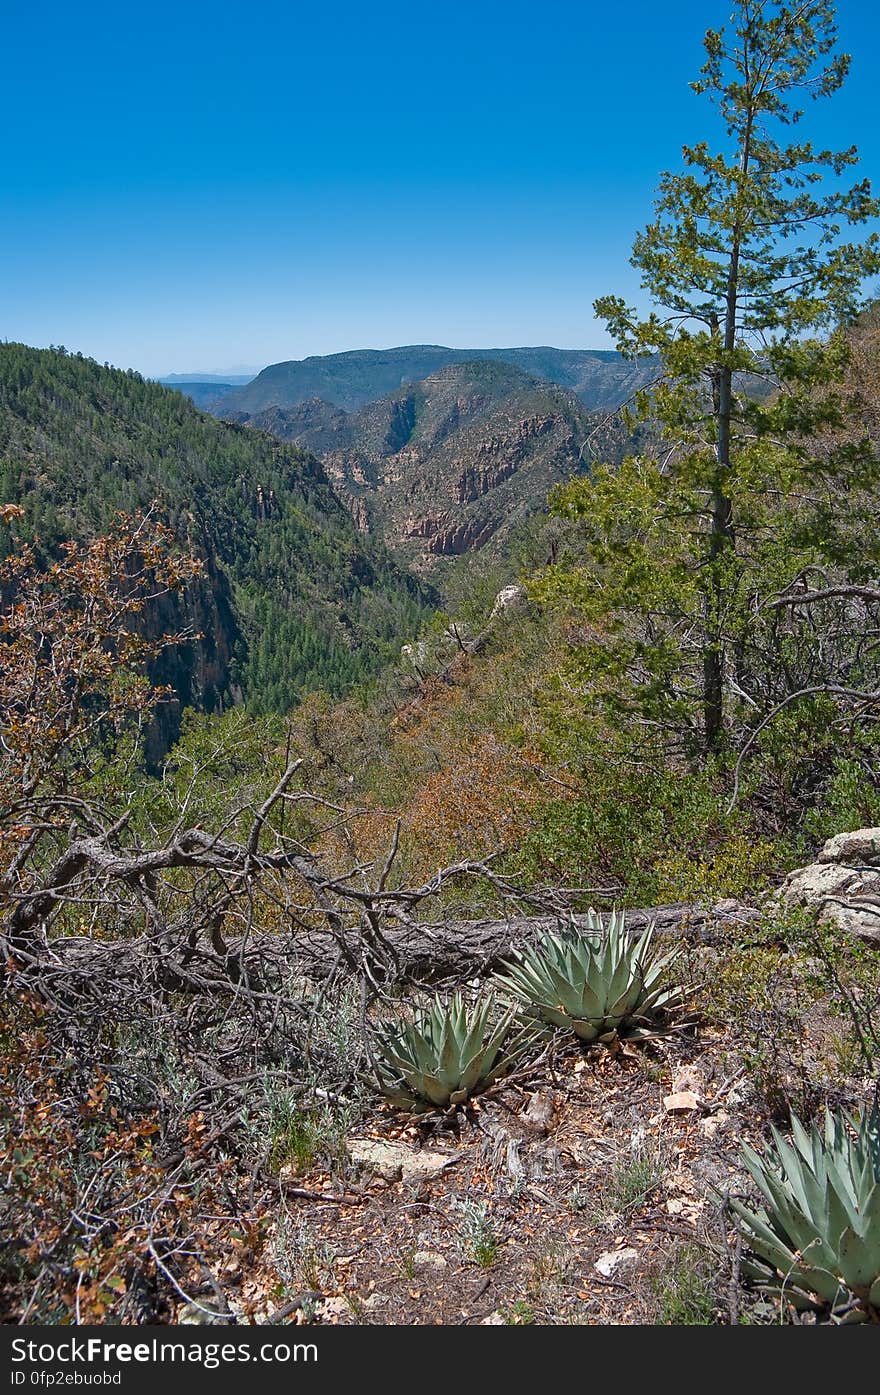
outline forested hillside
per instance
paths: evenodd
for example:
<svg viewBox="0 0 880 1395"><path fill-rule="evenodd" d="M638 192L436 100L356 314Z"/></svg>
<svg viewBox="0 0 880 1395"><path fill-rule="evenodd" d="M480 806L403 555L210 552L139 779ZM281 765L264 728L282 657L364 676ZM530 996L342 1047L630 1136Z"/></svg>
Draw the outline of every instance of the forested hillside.
<svg viewBox="0 0 880 1395"><path fill-rule="evenodd" d="M66 538L85 539L110 526L117 511L132 513L156 502L182 542L207 562L206 579L192 592L190 622L205 638L174 659L167 655L155 677L174 682L182 699L210 710L246 695L254 710L288 710L304 692L317 687L340 693L393 658L427 612L426 598L390 561L380 542L361 540L314 456L203 415L177 393L129 373L102 367L79 355L0 345L0 498L24 508L23 535L38 538L43 554L52 555Z"/></svg>

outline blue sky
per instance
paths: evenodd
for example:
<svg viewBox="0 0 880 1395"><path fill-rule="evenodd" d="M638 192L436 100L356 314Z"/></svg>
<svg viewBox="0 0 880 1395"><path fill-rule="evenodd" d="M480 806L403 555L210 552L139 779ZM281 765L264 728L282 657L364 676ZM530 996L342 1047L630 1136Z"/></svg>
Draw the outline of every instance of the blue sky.
<svg viewBox="0 0 880 1395"><path fill-rule="evenodd" d="M687 87L702 62L702 32L726 21L728 0L614 0L474 1L427 5L378 0L369 4L156 2L149 6L5 0L0 59L4 146L0 184L0 338L65 346L151 375L192 370L225 371L318 353L419 342L482 347L518 344L600 347L610 343L591 313L594 296L610 291L637 297L637 277L627 263L633 234L648 220L659 171L677 167L681 144L713 134L711 108ZM842 0L837 9L842 47L853 54L853 73L839 94L810 106L810 133L820 144L859 144L862 172L880 188L880 8L867 0Z"/></svg>

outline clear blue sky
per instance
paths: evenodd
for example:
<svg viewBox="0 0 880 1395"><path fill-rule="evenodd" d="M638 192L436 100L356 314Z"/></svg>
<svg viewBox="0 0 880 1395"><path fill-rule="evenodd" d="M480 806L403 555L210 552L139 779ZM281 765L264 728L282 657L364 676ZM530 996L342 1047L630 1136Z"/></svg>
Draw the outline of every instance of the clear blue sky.
<svg viewBox="0 0 880 1395"><path fill-rule="evenodd" d="M474 0L427 5L381 0L361 4L263 0L251 5L199 0L130 5L102 0L5 0L0 44L4 145L0 178L0 338L66 346L147 373L222 370L356 347L431 341L464 347L533 344L596 348L609 342L591 314L595 295L612 291L635 297L638 282L627 262L632 236L647 220L659 171L677 166L681 144L711 134L709 104L687 87L702 62L702 34L728 17L728 0L544 0ZM853 73L841 93L811 106L811 132L820 144L859 144L863 171L880 187L880 7L868 0L839 0L840 45L853 54Z"/></svg>

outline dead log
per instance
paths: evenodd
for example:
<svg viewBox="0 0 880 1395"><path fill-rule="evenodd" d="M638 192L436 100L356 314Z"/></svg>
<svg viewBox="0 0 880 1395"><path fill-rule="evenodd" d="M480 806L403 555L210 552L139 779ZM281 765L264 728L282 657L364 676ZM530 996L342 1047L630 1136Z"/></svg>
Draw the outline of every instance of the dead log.
<svg viewBox="0 0 880 1395"><path fill-rule="evenodd" d="M119 991L125 985L134 992L147 981L173 991L259 991L274 978L298 974L317 982L344 971L347 957L356 963L362 948L355 930L334 934L327 930L299 928L289 935L251 933L245 942L229 939L225 956L207 946L158 947L156 940L143 935L129 940L107 941L65 937L52 940L32 967L51 979L56 973L85 985L112 981ZM518 947L529 943L560 925L554 916L428 923L423 921L385 927L384 933L395 954L401 978L419 981L477 978L493 970ZM685 903L625 911L627 929L637 934L653 921L659 936L680 936L692 943L709 946L731 940L753 925L760 912L740 901L726 900L706 909Z"/></svg>

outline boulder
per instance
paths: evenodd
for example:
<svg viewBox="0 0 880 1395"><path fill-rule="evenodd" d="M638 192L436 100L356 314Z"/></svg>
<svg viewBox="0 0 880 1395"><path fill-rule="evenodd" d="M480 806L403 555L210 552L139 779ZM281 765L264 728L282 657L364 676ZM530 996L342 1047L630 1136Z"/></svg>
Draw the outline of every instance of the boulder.
<svg viewBox="0 0 880 1395"><path fill-rule="evenodd" d="M504 612L524 607L528 602L528 592L522 584L512 584L503 588L496 596L490 616L490 622L495 620Z"/></svg>
<svg viewBox="0 0 880 1395"><path fill-rule="evenodd" d="M639 1258L639 1253L635 1248L626 1247L620 1249L603 1253L595 1262L594 1267L604 1278L609 1279L615 1272L632 1266Z"/></svg>
<svg viewBox="0 0 880 1395"><path fill-rule="evenodd" d="M821 921L833 924L867 944L880 949L880 828L867 828L837 835L826 842L814 863L790 872L776 894L779 902L786 909L800 908L814 911Z"/></svg>

